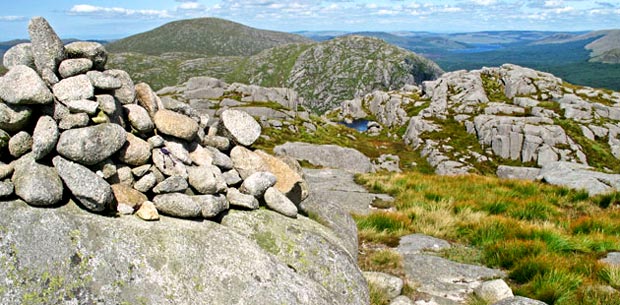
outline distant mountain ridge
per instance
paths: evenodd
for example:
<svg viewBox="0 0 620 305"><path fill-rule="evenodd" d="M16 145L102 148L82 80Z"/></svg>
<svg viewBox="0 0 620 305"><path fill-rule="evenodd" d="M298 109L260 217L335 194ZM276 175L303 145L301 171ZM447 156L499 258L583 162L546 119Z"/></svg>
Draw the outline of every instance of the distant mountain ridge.
<svg viewBox="0 0 620 305"><path fill-rule="evenodd" d="M322 112L333 107L343 100L352 98L376 90L392 90L403 86L437 78L443 71L434 62L414 53L387 43L380 39L358 36L346 36L320 43L289 44L265 50L253 56L224 56L195 58L186 53L167 53L160 56L154 56L137 53L128 53L112 54L108 63L110 68L122 68L128 71L134 79L147 82L157 89L182 83L195 76L209 76L219 78L231 83L237 82L270 87L287 87L297 90L305 100L305 105L318 112Z"/></svg>
<svg viewBox="0 0 620 305"><path fill-rule="evenodd" d="M256 54L263 50L288 43L306 43L312 41L302 36L288 33L255 29L235 22L216 18L199 18L193 19L176 21L169 23L150 31L135 35L110 43L105 47L111 52L133 52L151 55L159 55L171 52L182 52L199 54L205 56L247 56Z"/></svg>

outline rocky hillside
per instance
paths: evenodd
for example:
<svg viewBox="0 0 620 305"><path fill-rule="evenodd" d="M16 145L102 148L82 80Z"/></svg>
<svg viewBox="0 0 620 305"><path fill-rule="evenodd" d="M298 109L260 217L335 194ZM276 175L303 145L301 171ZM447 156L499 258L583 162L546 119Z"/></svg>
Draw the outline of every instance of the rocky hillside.
<svg viewBox="0 0 620 305"><path fill-rule="evenodd" d="M266 49L285 44L310 42L310 40L302 36L280 32L261 30L218 18L200 18L194 19L177 21L166 24L153 30L119 40L106 45L106 49L115 53L129 52L153 55L160 55L164 53L175 52L192 53L204 56L249 56Z"/></svg>
<svg viewBox="0 0 620 305"><path fill-rule="evenodd" d="M497 68L485 68L480 70L449 72L436 80L424 82L420 88L411 86L399 91L375 92L364 97L343 102L338 112L341 118L370 118L402 135L404 141L420 152L439 174L458 174L471 172L494 173L500 165L544 167L557 161L564 161L591 166L600 171L610 173L620 173L620 93L584 87L573 86L552 75L513 65L507 64ZM521 170L522 178L535 179L540 172L535 170ZM618 185L615 177L601 177L598 182L608 186Z"/></svg>
<svg viewBox="0 0 620 305"><path fill-rule="evenodd" d="M45 19L36 16L28 25L32 43L11 48L3 60L10 70L0 80L0 208L3 216L0 220L0 278L0 304L166 304L172 303L247 304L369 304L368 286L356 263L357 252L356 229L350 216L338 206L330 207L330 214L311 199L310 188L298 163L290 158L273 156L252 147L263 129L252 116L238 109L225 109L213 115L168 96L159 98L146 83L135 83L123 70L106 70L107 51L100 43L77 42L64 46ZM268 95L273 91L293 101L295 93L251 86L243 96L250 100L276 99ZM212 92L205 90L210 79L197 79L188 85L195 103Z"/></svg>
<svg viewBox="0 0 620 305"><path fill-rule="evenodd" d="M374 90L392 90L408 84L415 84L438 77L443 72L435 63L416 54L394 46L375 38L355 36L347 36L324 42L312 44L291 44L266 50L256 55L244 58L240 57L187 58L180 54L165 54L161 56L148 56L136 53L126 54L113 54L108 67L124 67L134 78L154 84L154 89L186 82L190 77L207 75L228 81L272 87L284 87L295 89L305 101L305 105L316 111L321 112L331 109L342 100L359 96Z"/></svg>
<svg viewBox="0 0 620 305"><path fill-rule="evenodd" d="M533 43L534 45L555 44L561 44L580 41L592 41L585 45L585 49L590 51L590 61L612 64L619 64L618 54L620 51L620 30L603 30L590 32L580 35L571 34L555 35Z"/></svg>

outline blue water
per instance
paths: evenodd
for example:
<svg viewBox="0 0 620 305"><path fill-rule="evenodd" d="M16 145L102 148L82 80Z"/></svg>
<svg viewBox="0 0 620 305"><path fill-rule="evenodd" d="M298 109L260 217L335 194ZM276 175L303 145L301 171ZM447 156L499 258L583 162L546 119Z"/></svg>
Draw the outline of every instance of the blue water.
<svg viewBox="0 0 620 305"><path fill-rule="evenodd" d="M369 121L364 119L357 119L359 120L354 120L353 122L349 124L343 121L339 122L338 123L346 126L350 128L356 129L357 131L364 132L368 130L368 126L367 125Z"/></svg>
<svg viewBox="0 0 620 305"><path fill-rule="evenodd" d="M500 45L486 44L472 44L473 48L461 49L451 50L452 53L461 53L465 54L476 53L486 52L498 50L503 48L504 47Z"/></svg>

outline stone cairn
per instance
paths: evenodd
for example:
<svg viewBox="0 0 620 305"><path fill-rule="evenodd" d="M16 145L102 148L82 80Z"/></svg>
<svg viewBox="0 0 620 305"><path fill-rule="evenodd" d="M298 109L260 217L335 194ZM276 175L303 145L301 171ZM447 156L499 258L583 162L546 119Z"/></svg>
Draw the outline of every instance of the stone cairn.
<svg viewBox="0 0 620 305"><path fill-rule="evenodd" d="M107 55L103 45L92 42L74 42L65 46L45 19L37 16L28 24L31 43L19 44L6 52L2 63L10 70L0 80L0 200L17 196L33 207L55 207L66 201L68 195L86 210L97 213L134 214L145 220L159 220L159 213L181 218L213 218L232 207L243 209L257 209L262 205L290 217L296 217L298 204L309 194L300 166L293 160L275 157L259 150L253 151L250 147L261 135L261 128L254 118L242 111L228 110L221 113L219 120L214 120L188 106L166 109L159 98L146 83L134 84L128 74L121 70L105 70Z"/></svg>

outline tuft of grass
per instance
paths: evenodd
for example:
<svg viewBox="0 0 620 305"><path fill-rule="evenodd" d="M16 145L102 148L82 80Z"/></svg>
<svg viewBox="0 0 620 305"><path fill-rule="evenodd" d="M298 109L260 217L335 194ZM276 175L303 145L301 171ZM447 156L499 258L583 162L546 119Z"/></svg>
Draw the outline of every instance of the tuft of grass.
<svg viewBox="0 0 620 305"><path fill-rule="evenodd" d="M396 275L401 275L403 266L402 256L393 250L389 249L372 250L368 249L365 254L358 256L358 264L360 268L365 271L377 271L391 274Z"/></svg>
<svg viewBox="0 0 620 305"><path fill-rule="evenodd" d="M390 300L386 292L381 289L375 285L371 283L369 283L370 304L373 305L388 305L390 301Z"/></svg>
<svg viewBox="0 0 620 305"><path fill-rule="evenodd" d="M524 286L517 289L517 294L526 294L531 296L535 299L540 300L550 305L559 304L573 297L573 295L577 289L582 284L583 280L580 276L562 270L554 269L545 273L541 273L535 276L532 281Z"/></svg>
<svg viewBox="0 0 620 305"><path fill-rule="evenodd" d="M620 266L614 265L607 265L602 268L598 273L599 278L608 284L612 287L616 289L620 289Z"/></svg>

